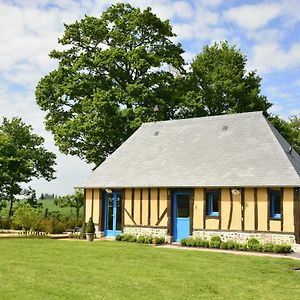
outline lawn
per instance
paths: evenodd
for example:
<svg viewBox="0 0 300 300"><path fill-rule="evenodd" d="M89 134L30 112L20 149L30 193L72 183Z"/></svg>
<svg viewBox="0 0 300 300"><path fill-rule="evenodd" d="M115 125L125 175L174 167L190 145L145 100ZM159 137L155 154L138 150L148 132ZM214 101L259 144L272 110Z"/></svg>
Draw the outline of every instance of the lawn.
<svg viewBox="0 0 300 300"><path fill-rule="evenodd" d="M168 249L132 243L100 241L92 243L80 241L1 239L0 244L1 259L0 268L0 291L1 299L170 299L294 299L300 299L300 274L290 269L300 266L300 261L285 259L241 256L230 254Z"/></svg>

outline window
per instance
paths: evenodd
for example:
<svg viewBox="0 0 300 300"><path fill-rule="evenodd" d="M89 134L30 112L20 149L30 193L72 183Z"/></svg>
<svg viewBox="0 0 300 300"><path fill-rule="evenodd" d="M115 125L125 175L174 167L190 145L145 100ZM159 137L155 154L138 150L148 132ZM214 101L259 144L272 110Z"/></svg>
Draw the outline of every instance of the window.
<svg viewBox="0 0 300 300"><path fill-rule="evenodd" d="M206 214L209 216L219 216L219 192L217 191L207 191L206 194Z"/></svg>
<svg viewBox="0 0 300 300"><path fill-rule="evenodd" d="M281 217L281 208L282 196L280 191L270 191L270 216L271 218L280 219Z"/></svg>

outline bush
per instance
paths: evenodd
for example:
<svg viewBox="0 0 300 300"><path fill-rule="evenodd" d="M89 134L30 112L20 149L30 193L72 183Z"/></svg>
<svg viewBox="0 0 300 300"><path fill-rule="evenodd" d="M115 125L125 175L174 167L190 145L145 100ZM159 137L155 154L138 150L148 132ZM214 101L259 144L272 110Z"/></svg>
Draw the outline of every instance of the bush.
<svg viewBox="0 0 300 300"><path fill-rule="evenodd" d="M248 250L255 251L259 251L260 248L261 250L259 241L255 238L251 237L253 238L251 238L247 240L247 244Z"/></svg>
<svg viewBox="0 0 300 300"><path fill-rule="evenodd" d="M117 234L115 238L116 240L117 241L121 241L122 237L119 233L118 236Z"/></svg>
<svg viewBox="0 0 300 300"><path fill-rule="evenodd" d="M219 236L215 235L216 236L212 236L210 242L210 244L209 244L211 248L220 248L221 240L221 238Z"/></svg>
<svg viewBox="0 0 300 300"><path fill-rule="evenodd" d="M227 249L237 249L237 243L234 241L231 240L227 242Z"/></svg>
<svg viewBox="0 0 300 300"><path fill-rule="evenodd" d="M138 237L137 242L140 243L145 243L145 238L146 240L145 236L142 236L142 235Z"/></svg>
<svg viewBox="0 0 300 300"><path fill-rule="evenodd" d="M83 222L82 227L80 233L80 239L86 239L86 224L87 223Z"/></svg>
<svg viewBox="0 0 300 300"><path fill-rule="evenodd" d="M165 242L165 238L163 237L153 237L152 243L157 245L162 244L166 243Z"/></svg>
<svg viewBox="0 0 300 300"><path fill-rule="evenodd" d="M220 249L228 249L228 243L226 242L221 242L220 247Z"/></svg>
<svg viewBox="0 0 300 300"><path fill-rule="evenodd" d="M283 244L276 244L275 246L274 244L273 251L275 253L287 253L291 252L291 245Z"/></svg>
<svg viewBox="0 0 300 300"><path fill-rule="evenodd" d="M152 236L146 236L145 239L145 243L148 244L152 244L152 238L153 240Z"/></svg>
<svg viewBox="0 0 300 300"><path fill-rule="evenodd" d="M0 223L1 229L11 229L12 225L12 221L11 218L7 217L8 218L2 218L0 219Z"/></svg>
<svg viewBox="0 0 300 300"><path fill-rule="evenodd" d="M92 217L90 217L88 222L86 226L86 233L90 233L94 234L95 232L95 227L94 223L92 219Z"/></svg>
<svg viewBox="0 0 300 300"><path fill-rule="evenodd" d="M264 244L263 247L263 251L266 252L273 252L274 244L268 243L266 244Z"/></svg>
<svg viewBox="0 0 300 300"><path fill-rule="evenodd" d="M187 246L187 243L188 239L186 238L182 239L181 238L180 244L183 246Z"/></svg>
<svg viewBox="0 0 300 300"><path fill-rule="evenodd" d="M124 239L123 240L127 242L136 242L136 237L133 235L127 234L129 235L124 235Z"/></svg>
<svg viewBox="0 0 300 300"><path fill-rule="evenodd" d="M14 210L14 215L12 220L13 224L17 226L17 228L22 228L25 230L31 230L35 231L39 229L40 227L41 219L40 215L41 213L40 209L34 208L32 207L28 204L21 204Z"/></svg>

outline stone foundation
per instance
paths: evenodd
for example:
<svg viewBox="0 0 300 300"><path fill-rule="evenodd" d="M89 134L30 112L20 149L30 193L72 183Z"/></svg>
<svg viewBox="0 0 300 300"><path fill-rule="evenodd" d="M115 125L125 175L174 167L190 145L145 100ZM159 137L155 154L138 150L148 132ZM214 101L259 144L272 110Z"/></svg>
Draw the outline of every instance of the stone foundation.
<svg viewBox="0 0 300 300"><path fill-rule="evenodd" d="M295 236L291 234L272 233L264 232L255 232L229 231L224 231L202 230L198 230L193 232L193 237L205 238L209 240L213 235L217 235L221 237L222 241L227 241L232 240L241 243L245 243L248 239L253 237L260 241L260 243L267 243L282 244L282 243L294 245L295 243Z"/></svg>
<svg viewBox="0 0 300 300"><path fill-rule="evenodd" d="M137 227L139 226L133 227L126 227L125 225L123 233L138 236L142 235L147 236L165 237L167 234L167 228L146 227Z"/></svg>

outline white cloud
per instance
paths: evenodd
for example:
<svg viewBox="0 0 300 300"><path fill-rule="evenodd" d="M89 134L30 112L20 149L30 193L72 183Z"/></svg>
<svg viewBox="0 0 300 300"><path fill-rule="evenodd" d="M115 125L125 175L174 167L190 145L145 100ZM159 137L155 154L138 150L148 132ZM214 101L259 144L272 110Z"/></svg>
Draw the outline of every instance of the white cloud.
<svg viewBox="0 0 300 300"><path fill-rule="evenodd" d="M264 27L272 20L279 16L281 12L281 8L279 4L273 3L260 3L262 4L250 5L243 5L236 7L231 8L227 10L224 14L225 18L229 21L234 22L242 28L250 30L255 30Z"/></svg>
<svg viewBox="0 0 300 300"><path fill-rule="evenodd" d="M300 43L295 43L288 49L283 49L282 45L277 42L263 42L257 44L253 46L252 51L252 55L249 60L249 69L256 69L260 73L266 73L270 72L274 70L280 70L296 68L298 66L300 66Z"/></svg>

